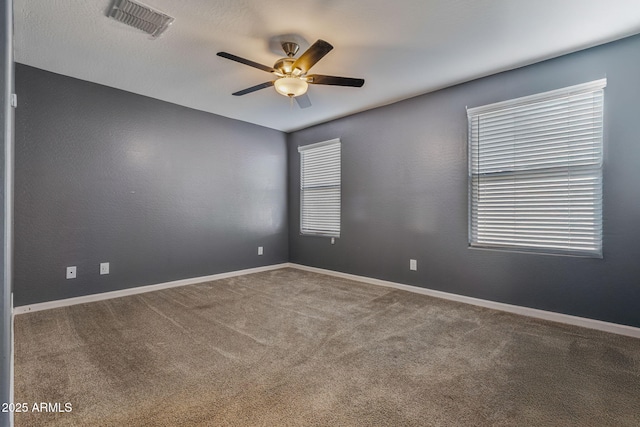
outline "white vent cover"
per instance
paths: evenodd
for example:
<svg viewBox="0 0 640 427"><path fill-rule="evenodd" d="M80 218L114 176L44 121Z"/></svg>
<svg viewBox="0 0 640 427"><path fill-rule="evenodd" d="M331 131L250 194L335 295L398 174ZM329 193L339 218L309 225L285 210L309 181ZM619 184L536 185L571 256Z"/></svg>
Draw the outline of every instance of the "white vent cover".
<svg viewBox="0 0 640 427"><path fill-rule="evenodd" d="M168 28L173 22L175 18L155 10L145 5L129 0L114 0L113 4L107 15L118 21L150 34L155 39Z"/></svg>

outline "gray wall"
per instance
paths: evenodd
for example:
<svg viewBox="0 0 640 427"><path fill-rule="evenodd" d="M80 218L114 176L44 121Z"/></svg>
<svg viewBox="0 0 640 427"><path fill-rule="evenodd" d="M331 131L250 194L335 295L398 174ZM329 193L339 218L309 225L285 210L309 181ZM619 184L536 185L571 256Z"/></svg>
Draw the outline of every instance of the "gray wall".
<svg viewBox="0 0 640 427"><path fill-rule="evenodd" d="M625 324L640 327L640 103L640 35L530 66L488 77L289 134L289 243L292 262L496 301ZM605 96L604 235L604 260L469 249L467 233L467 126L465 106L473 107L595 80L606 76L608 80ZM342 139L342 237L332 246L329 239L299 235L299 156L295 147L338 137ZM410 257L418 260L418 272L408 271Z"/></svg>
<svg viewBox="0 0 640 427"><path fill-rule="evenodd" d="M16 306L284 262L288 261L286 196L286 136L277 131L237 121L17 64L15 80L20 103L16 113L16 189L15 302ZM77 279L65 280L66 266L78 266ZM99 262L110 262L111 274L99 276ZM264 246L264 256L257 256L258 245Z"/></svg>
<svg viewBox="0 0 640 427"><path fill-rule="evenodd" d="M626 324L640 327L640 225L640 186L636 184L640 153L637 122L640 96L640 35L589 50L485 78L303 130L286 136L279 132L23 66L17 65L17 89L20 98L16 135L16 222L15 303L20 305L288 261L404 283L464 295ZM471 107L594 80L608 77L605 102L604 253L603 260L467 249L467 169L465 105ZM332 246L327 238L299 236L299 160L296 146L339 137L343 140L343 192L342 237ZM64 271L67 265L78 265L78 279L65 280ZM97 264L111 261L111 275L99 276ZM408 258L418 258L418 272L408 271ZM256 246L265 245L265 256L257 257Z"/></svg>

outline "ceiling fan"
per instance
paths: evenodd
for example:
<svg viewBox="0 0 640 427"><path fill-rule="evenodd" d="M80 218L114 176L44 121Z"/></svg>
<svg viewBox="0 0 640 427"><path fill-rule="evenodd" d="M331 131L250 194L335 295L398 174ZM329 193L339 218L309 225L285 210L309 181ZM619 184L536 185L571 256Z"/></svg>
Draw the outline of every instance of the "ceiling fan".
<svg viewBox="0 0 640 427"><path fill-rule="evenodd" d="M307 94L308 84L331 85L338 86L363 87L364 79L312 74L307 74L312 67L329 52L333 49L332 45L323 40L318 40L299 57L294 58L299 49L299 44L292 42L282 42L281 45L287 57L279 59L272 68L226 52L218 52L217 55L273 74L277 77L276 80L265 82L234 93L231 95L240 96L265 88L273 86L278 93L296 100L300 108L310 107L311 103Z"/></svg>

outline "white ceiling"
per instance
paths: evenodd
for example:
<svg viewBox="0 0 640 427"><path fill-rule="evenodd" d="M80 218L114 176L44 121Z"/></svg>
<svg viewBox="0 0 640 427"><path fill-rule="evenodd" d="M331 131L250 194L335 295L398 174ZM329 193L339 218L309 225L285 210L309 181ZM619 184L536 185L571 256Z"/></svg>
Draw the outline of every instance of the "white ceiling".
<svg viewBox="0 0 640 427"><path fill-rule="evenodd" d="M145 0L147 4L175 17L175 23L159 38L153 41L146 34L105 17L112 0L15 0L15 60L20 63L287 132L473 79L621 38L640 32L640 0L224 0ZM301 110L270 88L236 98L230 93L273 79L271 74L215 56L216 52L225 51L270 66L280 57L268 49L271 37L287 33L300 34L309 44L320 38L334 44L334 49L313 68L312 73L364 78L366 82L363 89L312 85L308 93L314 106Z"/></svg>

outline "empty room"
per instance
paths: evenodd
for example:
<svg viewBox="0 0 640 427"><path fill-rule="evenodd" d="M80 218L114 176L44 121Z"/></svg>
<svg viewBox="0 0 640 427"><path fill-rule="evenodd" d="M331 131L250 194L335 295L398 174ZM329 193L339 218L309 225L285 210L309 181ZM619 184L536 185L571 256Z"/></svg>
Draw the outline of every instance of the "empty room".
<svg viewBox="0 0 640 427"><path fill-rule="evenodd" d="M389 1L3 0L0 15L2 34L2 249L0 426L640 426L640 0L409 0Z"/></svg>

